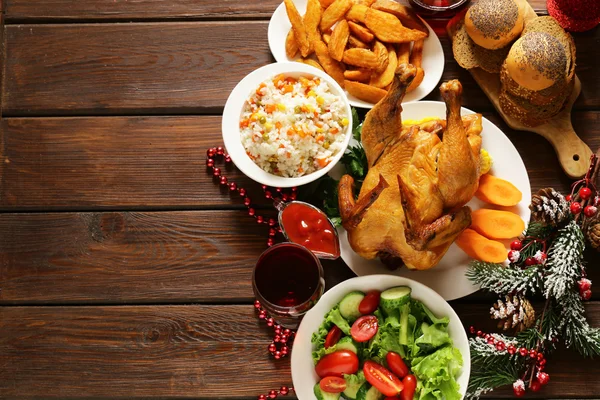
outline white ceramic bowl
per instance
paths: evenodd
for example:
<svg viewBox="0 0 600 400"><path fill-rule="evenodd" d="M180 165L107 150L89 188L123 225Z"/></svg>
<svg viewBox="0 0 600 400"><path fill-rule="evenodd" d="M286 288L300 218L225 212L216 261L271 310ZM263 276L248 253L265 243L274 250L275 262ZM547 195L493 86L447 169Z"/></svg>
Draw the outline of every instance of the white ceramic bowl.
<svg viewBox="0 0 600 400"><path fill-rule="evenodd" d="M461 399L465 396L470 374L470 352L466 332L458 316L449 304L436 292L422 284L403 277L384 275L371 275L349 279L337 285L325 293L318 302L304 317L297 332L292 351L291 360L291 369L294 388L299 400L317 400L312 389L319 380L316 373L311 353L313 349L311 337L321 324L326 313L330 310L348 293L355 290L366 292L370 290L383 290L397 286L409 286L412 290L412 297L423 302L438 317L448 316L450 320L449 332L455 346L461 352L463 360L463 367L457 378L460 389Z"/></svg>
<svg viewBox="0 0 600 400"><path fill-rule="evenodd" d="M259 183L273 187L292 187L307 184L328 173L339 161L343 155L352 137L352 123L351 108L344 90L339 86L335 80L325 73L314 67L296 62L276 63L264 66L250 73L238 83L231 93L225 105L222 120L222 132L224 144L236 167L249 177ZM251 160L241 142L239 124L241 114L246 100L259 84L279 74L284 74L291 77L308 76L316 76L328 83L331 91L342 98L349 123L344 132L346 136L340 150L326 167L305 176L291 178L278 176L265 171Z"/></svg>

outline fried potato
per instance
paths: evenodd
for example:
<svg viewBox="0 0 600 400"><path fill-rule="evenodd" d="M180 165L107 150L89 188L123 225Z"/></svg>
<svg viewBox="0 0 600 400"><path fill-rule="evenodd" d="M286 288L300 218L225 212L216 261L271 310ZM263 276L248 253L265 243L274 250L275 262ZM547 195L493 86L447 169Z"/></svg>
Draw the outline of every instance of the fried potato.
<svg viewBox="0 0 600 400"><path fill-rule="evenodd" d="M365 5L367 7L371 7L375 0L358 0L358 4Z"/></svg>
<svg viewBox="0 0 600 400"><path fill-rule="evenodd" d="M329 44L331 36L330 34L323 34L322 36L322 40L327 44Z"/></svg>
<svg viewBox="0 0 600 400"><path fill-rule="evenodd" d="M409 60L411 44L410 42L406 42L408 43L403 43L397 44L397 49L398 65L404 64L408 64Z"/></svg>
<svg viewBox="0 0 600 400"><path fill-rule="evenodd" d="M363 82L365 83L369 81L371 77L372 73L372 71L367 69L359 69L355 70L346 70L344 73L344 77L348 80Z"/></svg>
<svg viewBox="0 0 600 400"><path fill-rule="evenodd" d="M345 51L342 59L344 63L352 65L359 67L375 70L380 69L380 62L377 54L367 49L357 48L352 48Z"/></svg>
<svg viewBox="0 0 600 400"><path fill-rule="evenodd" d="M369 49L369 46L358 39L352 35L350 35L348 41L349 46L357 48L368 49Z"/></svg>
<svg viewBox="0 0 600 400"><path fill-rule="evenodd" d="M344 76L345 66L341 63L331 58L329 54L327 45L323 41L319 41L315 43L315 47L314 49L318 59L325 72L331 76L340 86L344 87Z"/></svg>
<svg viewBox="0 0 600 400"><path fill-rule="evenodd" d="M310 43L307 36L304 24L302 18L299 13L292 0L284 0L286 11L294 32L294 36L301 54L305 58L311 51Z"/></svg>
<svg viewBox="0 0 600 400"><path fill-rule="evenodd" d="M419 40L415 42L414 42L410 56L410 64L411 64L416 67L421 67L422 63L423 50L424 40Z"/></svg>
<svg viewBox="0 0 600 400"><path fill-rule="evenodd" d="M355 97L364 101L369 102L374 104L380 101L387 93L387 91L382 89L378 88L362 83L354 81L349 80L345 80L344 84L346 89L348 93Z"/></svg>
<svg viewBox="0 0 600 400"><path fill-rule="evenodd" d="M331 5L335 0L319 0L320 3L322 7L323 8L325 9Z"/></svg>
<svg viewBox="0 0 600 400"><path fill-rule="evenodd" d="M384 88L391 84L394 78L395 73L398 63L398 58L392 45L388 50L388 59L389 61L385 70L379 74L375 74L371 76L369 84L372 86L379 88Z"/></svg>
<svg viewBox="0 0 600 400"><path fill-rule="evenodd" d="M312 66L322 71L324 71L323 67L316 61L310 58L305 58L307 59L301 59L301 62L308 65Z"/></svg>
<svg viewBox="0 0 600 400"><path fill-rule="evenodd" d="M294 59L296 55L298 52L298 45L295 39L293 29L290 29L286 38L285 44L285 48L286 54L289 59Z"/></svg>
<svg viewBox="0 0 600 400"><path fill-rule="evenodd" d="M377 0L372 6L371 8L389 13L397 17L405 27L412 29L416 29L426 34L426 38L429 34L429 31L421 19L415 14L413 10L393 0Z"/></svg>
<svg viewBox="0 0 600 400"><path fill-rule="evenodd" d="M343 18L335 27L331 36L328 46L329 53L332 58L338 61L342 61L344 50L345 50L349 35L349 29L348 22Z"/></svg>
<svg viewBox="0 0 600 400"><path fill-rule="evenodd" d="M369 43L374 40L374 35L365 27L354 22L350 21L349 20L348 25L352 34L365 43Z"/></svg>
<svg viewBox="0 0 600 400"><path fill-rule="evenodd" d="M321 40L321 34L320 36L319 26L323 11L319 0L308 0L306 12L303 18L303 21L308 39L312 50L315 42Z"/></svg>
<svg viewBox="0 0 600 400"><path fill-rule="evenodd" d="M348 11L346 15L346 19L357 22L363 23L365 22L366 12L368 8L368 7L362 4L353 4L349 11Z"/></svg>
<svg viewBox="0 0 600 400"><path fill-rule="evenodd" d="M376 41L374 46L373 51L376 55L379 63L378 68L376 68L376 72L379 73L383 72L387 68L389 61L388 51L386 47L382 42Z"/></svg>
<svg viewBox="0 0 600 400"><path fill-rule="evenodd" d="M323 13L321 18L320 25L321 32L325 32L330 28L337 22L343 18L346 13L352 6L352 0L335 0Z"/></svg>
<svg viewBox="0 0 600 400"><path fill-rule="evenodd" d="M412 82L407 89L407 93L409 93L415 90L422 82L424 78L424 70L420 67L418 67L417 70L415 77Z"/></svg>
<svg viewBox="0 0 600 400"><path fill-rule="evenodd" d="M378 39L387 43L401 43L420 40L425 38L426 36L423 32L413 29L409 29L404 27L397 17L391 14L373 9L367 9L365 20L365 24Z"/></svg>

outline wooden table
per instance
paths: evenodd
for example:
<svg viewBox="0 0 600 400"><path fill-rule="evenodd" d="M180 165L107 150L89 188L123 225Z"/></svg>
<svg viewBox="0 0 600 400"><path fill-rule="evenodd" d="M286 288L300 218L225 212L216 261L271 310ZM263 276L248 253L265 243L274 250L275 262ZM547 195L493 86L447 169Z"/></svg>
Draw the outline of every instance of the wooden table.
<svg viewBox="0 0 600 400"><path fill-rule="evenodd" d="M229 92L245 74L273 60L267 44L267 21L280 0L247 1L155 0L3 0L1 105L0 172L0 398L253 399L258 394L291 382L289 360L275 361L267 354L268 330L257 322L252 305L251 272L256 257L264 250L267 230L248 217L242 203L214 184L204 165L206 148L221 144L220 115ZM562 173L550 145L537 135L509 130L469 75L454 62L442 21L432 21L442 40L447 62L443 79L459 78L464 84L464 106L482 112L511 138L525 161L534 191L547 185L566 192L571 181ZM574 36L578 49L577 72L584 86L573 116L575 129L594 151L600 146L600 79L597 72L600 29ZM549 361L550 384L536 398L600 398L600 364L561 349ZM486 314L495 297L478 293L452 303L466 325L492 326ZM342 261L325 263L328 288L354 275ZM586 308L592 324L600 325L599 290ZM261 189L233 170L227 173L259 198ZM600 283L600 257L589 252L590 277ZM531 1L540 14L545 12L545 0ZM491 397L508 397L511 390L494 392ZM437 90L428 99L440 100Z"/></svg>

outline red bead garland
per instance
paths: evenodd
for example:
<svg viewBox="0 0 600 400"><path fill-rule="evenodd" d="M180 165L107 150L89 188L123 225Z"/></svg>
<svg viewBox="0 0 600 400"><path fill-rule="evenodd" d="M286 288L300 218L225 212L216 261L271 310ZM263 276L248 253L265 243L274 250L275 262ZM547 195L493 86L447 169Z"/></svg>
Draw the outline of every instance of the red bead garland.
<svg viewBox="0 0 600 400"><path fill-rule="evenodd" d="M243 204L248 208L248 214L256 219L258 224L265 224L275 229L275 234L271 228L269 231L269 236L267 240L267 246L272 246L275 242L275 237L278 232L281 233L281 228L279 228L276 220L272 218L267 218L256 214L256 210L251 207L251 199L246 196L247 192L245 188L239 187L234 181L229 181L227 177L223 175L222 170L215 166L215 161L222 158L228 167L232 161L230 155L226 154L224 148L220 146L207 149L207 155L206 164L208 172L212 174L216 182L223 186L228 187L231 194L237 192L243 200ZM295 200L297 197L297 188L292 188L290 193L284 193L282 188L275 188L276 193L281 197L275 196L271 190L265 185L261 185L266 199L270 199L274 201L281 199L282 201Z"/></svg>
<svg viewBox="0 0 600 400"><path fill-rule="evenodd" d="M274 335L272 343L268 346L268 350L275 359L279 359L284 357L290 353L291 349L291 345L295 336L296 332L276 324L273 318L269 316L267 312L262 307L259 300L256 300L254 304L255 309L258 311L258 318L266 322L267 326L272 327L274 331Z"/></svg>

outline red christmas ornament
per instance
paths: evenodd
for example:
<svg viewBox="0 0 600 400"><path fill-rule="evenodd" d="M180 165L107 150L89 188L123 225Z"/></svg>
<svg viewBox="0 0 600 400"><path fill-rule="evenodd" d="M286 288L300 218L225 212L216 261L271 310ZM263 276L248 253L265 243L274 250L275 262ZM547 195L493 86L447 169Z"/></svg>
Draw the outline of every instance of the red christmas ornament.
<svg viewBox="0 0 600 400"><path fill-rule="evenodd" d="M520 252L517 250L510 250L508 254L508 259L511 263L515 263L519 260L520 256Z"/></svg>
<svg viewBox="0 0 600 400"><path fill-rule="evenodd" d="M581 212L582 208L581 204L578 202L573 202L572 204L571 202L570 209L571 213L575 214L579 214Z"/></svg>
<svg viewBox="0 0 600 400"><path fill-rule="evenodd" d="M592 294L591 290L588 290L580 292L580 294L583 300L587 301L588 299L589 301L592 295Z"/></svg>
<svg viewBox="0 0 600 400"><path fill-rule="evenodd" d="M513 383L513 391L516 397L521 397L525 395L525 386L524 382L520 379Z"/></svg>
<svg viewBox="0 0 600 400"><path fill-rule="evenodd" d="M550 379L549 374L548 374L544 372L538 372L536 376L538 381L541 383L539 384L546 385L549 381Z"/></svg>
<svg viewBox="0 0 600 400"><path fill-rule="evenodd" d="M591 189L587 188L589 187L584 187L579 190L579 196L583 199L585 200L591 197L592 193Z"/></svg>
<svg viewBox="0 0 600 400"><path fill-rule="evenodd" d="M584 208L584 215L587 217L591 217L596 214L597 210L597 208L596 207L592 205L589 205Z"/></svg>
<svg viewBox="0 0 600 400"><path fill-rule="evenodd" d="M572 198L573 197L569 194L570 195L566 195L565 198L566 201L570 202Z"/></svg>
<svg viewBox="0 0 600 400"><path fill-rule="evenodd" d="M592 285L592 281L586 278L583 278L578 281L578 285L579 289L582 293L582 291L590 290Z"/></svg>
<svg viewBox="0 0 600 400"><path fill-rule="evenodd" d="M523 246L521 241L519 240L514 240L510 245L511 250L521 251L519 250L521 250Z"/></svg>
<svg viewBox="0 0 600 400"><path fill-rule="evenodd" d="M529 387L533 392L537 392L541 389L541 385L542 386L540 382L536 380L532 381Z"/></svg>
<svg viewBox="0 0 600 400"><path fill-rule="evenodd" d="M536 260L532 257L527 257L525 261L525 265L528 266L532 266L537 264Z"/></svg>
<svg viewBox="0 0 600 400"><path fill-rule="evenodd" d="M600 3L596 0L547 0L547 6L548 12L564 29L575 32L582 32L591 29L600 23Z"/></svg>

